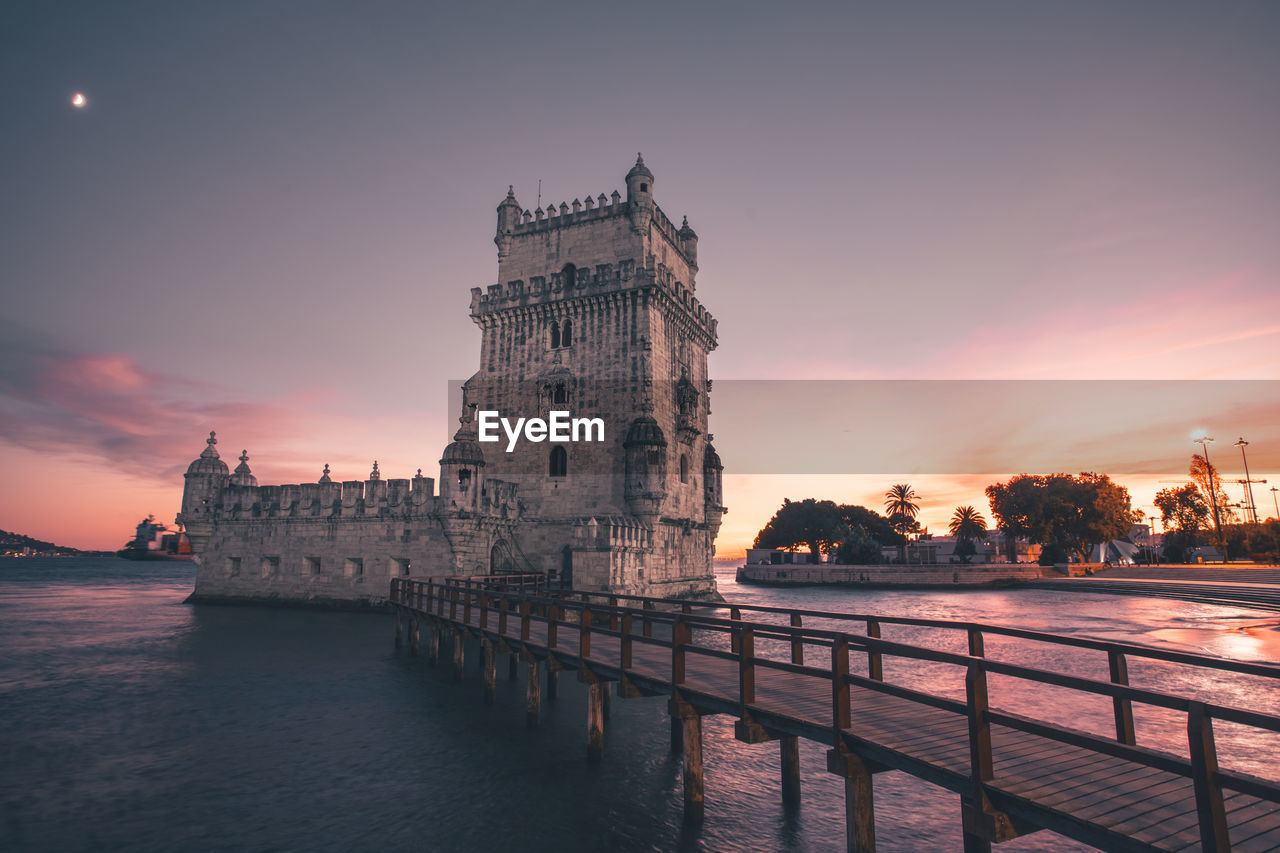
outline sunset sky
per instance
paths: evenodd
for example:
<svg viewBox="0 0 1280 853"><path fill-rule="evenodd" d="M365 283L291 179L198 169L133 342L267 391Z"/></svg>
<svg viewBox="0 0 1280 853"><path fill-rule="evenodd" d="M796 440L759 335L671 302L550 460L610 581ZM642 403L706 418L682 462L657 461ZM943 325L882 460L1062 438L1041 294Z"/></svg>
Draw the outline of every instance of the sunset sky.
<svg viewBox="0 0 1280 853"><path fill-rule="evenodd" d="M478 365L479 334L466 315L470 288L495 282L494 209L512 183L523 207L566 201L619 189L638 149L655 175L655 200L675 221L687 214L700 239L698 297L719 320L720 348L711 356L713 427L726 467L721 553L738 553L784 498L820 497L881 507L886 487L907 480L922 495L922 522L939 531L958 503L987 507L981 487L1012 473L1096 470L1113 474L1148 511L1159 480L1185 476L1194 434L1207 431L1224 476L1242 477L1236 437L1246 437L1260 515L1271 516L1280 465L1280 4L1271 2L550 3L545 4L18 2L0 5L0 528L83 548L118 548L147 512L170 522L181 500L182 472L216 428L225 460L247 447L261 483L314 481L327 461L338 479L363 478L376 458L385 477L433 473L456 413L447 412L447 381L468 377ZM771 404L788 412L790 433L753 417ZM858 448L824 472L813 453ZM832 380L817 395L783 380Z"/></svg>

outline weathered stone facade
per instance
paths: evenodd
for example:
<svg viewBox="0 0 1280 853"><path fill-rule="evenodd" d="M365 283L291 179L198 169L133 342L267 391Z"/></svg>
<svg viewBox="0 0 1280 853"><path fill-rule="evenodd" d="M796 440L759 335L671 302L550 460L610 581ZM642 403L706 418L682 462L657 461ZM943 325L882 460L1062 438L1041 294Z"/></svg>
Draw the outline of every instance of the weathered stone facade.
<svg viewBox="0 0 1280 853"><path fill-rule="evenodd" d="M715 595L711 561L722 514L721 464L707 432L710 393L706 358L716 344L716 322L694 296L698 238L686 221L677 229L653 201L653 176L640 158L626 177L627 192L524 212L511 191L497 208L498 285L472 289L471 316L482 332L480 370L464 384L461 427L441 457L438 495L430 477L382 480L376 464L367 481L329 482L328 467L318 483L259 487L244 456L233 474L217 455L215 436L187 472L180 522L197 556L196 598L382 603L393 576L468 575L508 571L557 572L579 589L679 597ZM603 420L604 441L557 443L521 440L508 452L506 435L496 443L479 441L477 413L490 409L507 417L546 418L553 409Z"/></svg>

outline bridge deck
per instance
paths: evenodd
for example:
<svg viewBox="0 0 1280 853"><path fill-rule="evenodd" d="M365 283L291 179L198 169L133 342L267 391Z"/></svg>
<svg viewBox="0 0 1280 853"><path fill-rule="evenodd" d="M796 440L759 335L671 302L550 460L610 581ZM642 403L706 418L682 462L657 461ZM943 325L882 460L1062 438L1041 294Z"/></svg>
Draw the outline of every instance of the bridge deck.
<svg viewBox="0 0 1280 853"><path fill-rule="evenodd" d="M875 770L902 770L972 800L974 796L972 716L966 703L885 687L856 676L849 678L847 726L833 727L834 663L804 666L785 660L737 653L740 632L747 627L775 637L777 632L830 650L829 632L806 632L770 624L714 619L631 608L589 607L617 625L623 612L635 620L627 637L629 665L623 667L623 632L604 623L589 626L587 656L580 655L583 630L578 622L556 620L556 642L548 644L549 619L510 612L501 633L495 609L451 604L407 611L561 668L581 670L587 678L625 682L633 691L677 697L701 713L729 713L775 736L806 737L859 757ZM1029 732L1018 719L992 708L991 716L1014 724L988 723L990 769L980 783L987 807L1022 825L1022 832L1044 827L1108 850L1204 850L1205 796L1197 796L1196 762L1168 753L1123 744L1112 750L1099 745L1097 735L1032 721ZM1215 780L1224 836L1207 848L1246 851L1280 850L1280 785L1261 779L1262 791L1223 790L1220 778ZM673 619L694 619L687 643L673 644ZM674 644L683 658L684 680L674 681ZM563 602L556 606L581 619L573 604ZM1210 735L1210 776L1217 771ZM878 648L876 637L859 636L871 648ZM653 636L643 636L640 625L646 621ZM885 654L895 653L893 644L885 643Z"/></svg>

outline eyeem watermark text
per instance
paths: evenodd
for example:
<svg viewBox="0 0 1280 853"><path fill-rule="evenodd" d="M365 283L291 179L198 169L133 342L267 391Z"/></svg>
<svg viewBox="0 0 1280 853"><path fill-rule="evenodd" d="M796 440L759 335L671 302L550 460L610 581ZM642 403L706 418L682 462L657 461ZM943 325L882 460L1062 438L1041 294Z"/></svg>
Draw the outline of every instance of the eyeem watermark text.
<svg viewBox="0 0 1280 853"><path fill-rule="evenodd" d="M478 424L478 440L482 442L497 442L501 440L498 430L499 425L509 441L505 451L509 453L513 451L522 433L526 440L537 443L546 440L553 442L604 442L604 422L602 418L571 418L569 411L549 411L549 419L535 418L518 418L513 425L508 418L502 417L498 411L482 410L477 412Z"/></svg>

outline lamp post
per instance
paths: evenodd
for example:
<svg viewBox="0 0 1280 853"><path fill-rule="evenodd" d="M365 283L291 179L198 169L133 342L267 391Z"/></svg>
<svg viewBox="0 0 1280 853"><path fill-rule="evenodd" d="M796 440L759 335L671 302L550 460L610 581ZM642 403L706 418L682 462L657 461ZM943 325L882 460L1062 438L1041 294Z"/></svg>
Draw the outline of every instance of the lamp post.
<svg viewBox="0 0 1280 853"><path fill-rule="evenodd" d="M1246 511L1246 520L1248 520L1248 513L1252 512L1252 523L1258 524L1257 512L1252 493L1251 486L1251 479L1248 468L1245 450L1249 443L1241 437L1232 445L1239 447L1241 451L1245 474L1245 479L1248 508Z"/></svg>
<svg viewBox="0 0 1280 853"><path fill-rule="evenodd" d="M1280 519L1280 503L1277 502L1277 498L1276 494L1278 490L1277 487L1272 486L1270 490L1273 494L1273 504L1276 508L1276 515L1277 519Z"/></svg>
<svg viewBox="0 0 1280 853"><path fill-rule="evenodd" d="M1200 443L1204 452L1204 457L1209 484L1209 489L1216 533L1219 546L1226 548L1222 537L1220 513L1216 497L1216 485L1214 481L1213 470L1209 460L1207 445L1215 440L1211 437L1203 436L1192 441L1196 443Z"/></svg>

